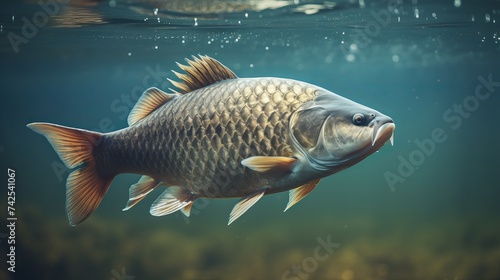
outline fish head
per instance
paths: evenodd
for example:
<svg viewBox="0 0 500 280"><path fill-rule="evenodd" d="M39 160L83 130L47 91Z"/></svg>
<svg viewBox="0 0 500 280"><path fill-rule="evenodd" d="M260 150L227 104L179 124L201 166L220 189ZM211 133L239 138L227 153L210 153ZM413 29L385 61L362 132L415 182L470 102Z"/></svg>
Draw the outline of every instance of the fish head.
<svg viewBox="0 0 500 280"><path fill-rule="evenodd" d="M355 164L379 149L389 140L392 142L395 125L391 118L375 110L337 95L331 93L318 96L314 101L305 104L294 113L290 119L291 137L295 146L307 160L310 166L317 171L323 171L336 172Z"/></svg>

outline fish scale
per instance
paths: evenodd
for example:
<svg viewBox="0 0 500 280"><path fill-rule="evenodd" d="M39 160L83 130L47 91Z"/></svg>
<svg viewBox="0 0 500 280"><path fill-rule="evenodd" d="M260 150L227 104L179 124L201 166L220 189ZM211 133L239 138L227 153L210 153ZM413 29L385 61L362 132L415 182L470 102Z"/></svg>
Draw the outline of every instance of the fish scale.
<svg viewBox="0 0 500 280"><path fill-rule="evenodd" d="M340 171L364 159L391 139L395 127L392 119L376 111L316 86L295 80L278 78L239 78L229 69L216 60L207 56L199 56L187 61L189 65L178 65L186 74L174 73L182 82L169 80L180 92L166 93L156 88L146 90L128 116L128 128L105 134L46 123L30 123L29 127L47 138L68 168L74 169L67 179L67 214L71 225L76 225L86 219L97 207L115 176L122 173L134 173L144 175L129 190L129 199L124 210L130 209L155 188L163 185L168 188L155 200L150 209L151 214L157 216L167 215L179 210L188 217L195 200L200 197L242 197L231 212L228 225L237 219L264 195L289 190L289 199L286 210L310 193L316 186L321 178Z"/></svg>
<svg viewBox="0 0 500 280"><path fill-rule="evenodd" d="M159 176L163 181L184 187L201 196L214 197L241 196L260 186L263 180L261 175L250 172L240 164L243 159L255 155L286 156L291 154L287 137L287 119L298 102L289 98L289 93L273 90L279 87L277 80L266 80L240 79L232 81L224 81L210 87L204 88L169 102L161 109L129 131L127 138L130 145L139 144L143 156L131 160L130 169L141 168L144 173ZM162 157L166 164L157 164L153 159L152 147L148 145L146 139L160 140L160 146L169 151L168 156ZM287 110L279 103L269 102L273 100L286 100ZM246 181L246 188L231 188L231 186L238 185ZM140 131L137 135L145 135L144 139L137 139L135 130ZM271 93L265 90L268 84L272 84ZM119 148L118 153L128 153L127 149ZM224 116L225 122L218 122L219 116ZM162 123L158 123L156 115L161 116ZM110 153L107 157L122 158ZM136 166L140 162L149 164ZM284 90L290 87L280 87ZM165 137L159 137L158 132ZM280 83L291 82L285 80ZM315 97L310 93L310 98ZM104 149L110 151L106 146Z"/></svg>
<svg viewBox="0 0 500 280"><path fill-rule="evenodd" d="M280 89L300 88L307 89L308 85L287 80L267 79L239 79L225 81L179 97L166 104L147 119L130 128L109 136L109 145L101 147L107 152L106 158L123 159L120 167L114 172L125 172L135 169L151 176L159 176L166 184L179 185L201 196L214 197L243 196L259 187L265 179L262 175L250 172L239 163L244 159L255 155L278 156L288 156L292 153L287 135L289 115L301 104L298 100L309 100L314 98L314 91L310 89L299 92L300 98L291 98L290 91L281 91ZM116 142L126 141L125 147ZM169 151L160 154L156 150ZM155 147L149 142L158 143ZM126 166L125 162L130 162L130 166ZM114 162L114 166L120 165Z"/></svg>

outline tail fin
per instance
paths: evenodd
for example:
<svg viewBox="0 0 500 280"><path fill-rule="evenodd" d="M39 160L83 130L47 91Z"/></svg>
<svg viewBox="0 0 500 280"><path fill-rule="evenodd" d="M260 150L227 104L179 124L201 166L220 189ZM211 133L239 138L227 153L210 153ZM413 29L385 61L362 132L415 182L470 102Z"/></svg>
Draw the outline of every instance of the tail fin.
<svg viewBox="0 0 500 280"><path fill-rule="evenodd" d="M66 209L70 225L76 225L82 222L91 215L93 211L97 208L108 189L111 182L114 176L108 176L104 175L97 169L93 151L102 139L102 134L90 131L66 127L48 123L30 123L27 127L46 137L65 165L69 168L76 168L69 176L66 183Z"/></svg>

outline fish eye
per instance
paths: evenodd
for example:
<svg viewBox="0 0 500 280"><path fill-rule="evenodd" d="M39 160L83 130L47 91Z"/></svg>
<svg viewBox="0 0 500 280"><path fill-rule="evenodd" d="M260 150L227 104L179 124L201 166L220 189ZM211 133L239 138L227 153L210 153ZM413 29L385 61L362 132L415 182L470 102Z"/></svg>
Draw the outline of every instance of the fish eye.
<svg viewBox="0 0 500 280"><path fill-rule="evenodd" d="M358 113L354 115L352 120L354 125L359 125L363 124L365 120L365 116L363 114L359 113Z"/></svg>

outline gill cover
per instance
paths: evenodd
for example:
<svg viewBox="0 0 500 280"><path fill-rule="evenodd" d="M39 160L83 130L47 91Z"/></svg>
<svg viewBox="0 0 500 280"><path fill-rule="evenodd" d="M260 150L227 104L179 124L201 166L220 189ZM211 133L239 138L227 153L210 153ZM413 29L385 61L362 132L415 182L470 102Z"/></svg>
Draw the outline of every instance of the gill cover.
<svg viewBox="0 0 500 280"><path fill-rule="evenodd" d="M372 129L367 125L370 117L361 125L355 125L352 121L353 115L360 112L367 114L376 111L330 92L325 92L319 95L315 100L305 104L292 114L290 121L291 135L292 142L314 170L321 171L329 170L335 166L340 165L354 158L370 143L372 135Z"/></svg>

